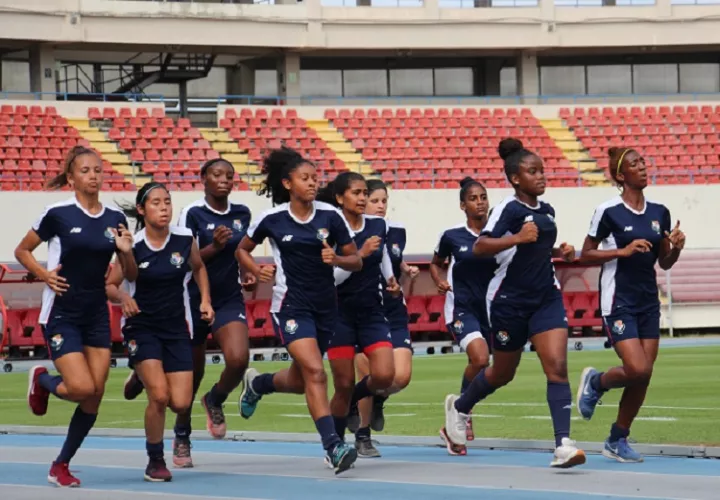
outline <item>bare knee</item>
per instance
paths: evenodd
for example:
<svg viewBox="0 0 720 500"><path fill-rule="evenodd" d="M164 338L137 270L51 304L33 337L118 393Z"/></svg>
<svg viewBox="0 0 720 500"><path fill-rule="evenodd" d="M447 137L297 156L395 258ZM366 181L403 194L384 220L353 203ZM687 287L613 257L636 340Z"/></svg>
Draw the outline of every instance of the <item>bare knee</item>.
<svg viewBox="0 0 720 500"><path fill-rule="evenodd" d="M624 368L626 376L629 382L640 385L643 384L648 384L652 375L653 367L651 363L646 360L639 360L624 364Z"/></svg>
<svg viewBox="0 0 720 500"><path fill-rule="evenodd" d="M377 390L384 390L389 388L393 383L395 376L395 370L393 365L385 366L371 366L371 375L373 387Z"/></svg>
<svg viewBox="0 0 720 500"><path fill-rule="evenodd" d="M96 387L92 379L79 379L77 380L69 379L64 380L64 381L68 394L67 398L70 400L79 402L87 400L91 398L95 398L97 391Z"/></svg>
<svg viewBox="0 0 720 500"><path fill-rule="evenodd" d="M409 384L411 380L411 372L407 370L402 371L396 369L395 374L393 385L396 391L400 391L406 388Z"/></svg>
<svg viewBox="0 0 720 500"><path fill-rule="evenodd" d="M493 387L498 388L504 386L508 384L514 379L516 372L516 367L506 367L503 369L499 369L495 366L493 366L491 371L486 371L486 379Z"/></svg>
<svg viewBox="0 0 720 500"><path fill-rule="evenodd" d="M563 383L568 381L567 359L554 359L545 362L545 370L546 376L548 381L552 382Z"/></svg>
<svg viewBox="0 0 720 500"><path fill-rule="evenodd" d="M156 388L158 389L148 390L148 405L156 410L160 411L164 411L167 407L170 399L169 394L167 388Z"/></svg>
<svg viewBox="0 0 720 500"><path fill-rule="evenodd" d="M225 369L236 375L240 379L248 367L249 361L249 353L247 352L234 351L225 355Z"/></svg>
<svg viewBox="0 0 720 500"><path fill-rule="evenodd" d="M192 403L192 399L189 394L188 395L176 396L169 401L169 405L172 411L177 414L184 414L189 410Z"/></svg>
<svg viewBox="0 0 720 500"><path fill-rule="evenodd" d="M307 366L302 368L303 378L305 382L305 385L316 385L327 386L327 375L322 364L321 364Z"/></svg>

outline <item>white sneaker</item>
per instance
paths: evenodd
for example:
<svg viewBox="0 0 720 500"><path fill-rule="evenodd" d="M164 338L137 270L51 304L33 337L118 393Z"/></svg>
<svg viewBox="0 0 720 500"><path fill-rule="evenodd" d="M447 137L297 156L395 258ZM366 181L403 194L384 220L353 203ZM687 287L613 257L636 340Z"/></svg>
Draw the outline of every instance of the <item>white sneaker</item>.
<svg viewBox="0 0 720 500"><path fill-rule="evenodd" d="M554 453L554 458L550 465L556 468L570 468L575 466L584 464L586 461L586 456L583 450L577 448L576 442L568 438L563 438L561 446L557 447Z"/></svg>
<svg viewBox="0 0 720 500"><path fill-rule="evenodd" d="M467 442L467 427L470 416L459 412L455 409L455 402L459 397L451 394L446 397L445 402L445 430L447 437L451 440L453 444L465 446Z"/></svg>

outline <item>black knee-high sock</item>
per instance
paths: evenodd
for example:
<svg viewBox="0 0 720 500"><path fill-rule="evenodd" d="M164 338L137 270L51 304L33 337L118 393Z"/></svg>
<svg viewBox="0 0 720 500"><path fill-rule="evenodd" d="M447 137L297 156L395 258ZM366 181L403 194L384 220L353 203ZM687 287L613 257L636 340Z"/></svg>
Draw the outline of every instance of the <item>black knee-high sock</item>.
<svg viewBox="0 0 720 500"><path fill-rule="evenodd" d="M344 441L345 437L345 433L347 426L347 417L343 417L333 416L333 419L336 433L340 439Z"/></svg>
<svg viewBox="0 0 720 500"><path fill-rule="evenodd" d="M67 436L60 453L55 461L58 463L69 463L76 453L82 444L85 438L94 425L97 418L97 414L90 414L83 412L79 405L75 411L69 426Z"/></svg>
<svg viewBox="0 0 720 500"><path fill-rule="evenodd" d="M478 402L484 399L491 394L495 392L496 388L490 385L485 376L485 369L482 369L456 401L455 403L455 407L457 411L464 414L468 414Z"/></svg>
<svg viewBox="0 0 720 500"><path fill-rule="evenodd" d="M369 388L367 384L369 377L370 376L366 376L356 384L353 394L351 404L357 404L361 400L372 395L372 393Z"/></svg>
<svg viewBox="0 0 720 500"><path fill-rule="evenodd" d="M148 441L146 441L146 448L147 454L150 460L157 461L164 459L164 444L162 440L158 443L151 443Z"/></svg>
<svg viewBox="0 0 720 500"><path fill-rule="evenodd" d="M330 415L328 415L315 420L316 428L321 437L323 448L329 453L342 441L335 431L335 423L333 419Z"/></svg>
<svg viewBox="0 0 720 500"><path fill-rule="evenodd" d="M53 376L48 373L41 373L38 378L38 382L41 386L52 394L59 398L57 393L57 389L60 384L63 380L61 376L57 375Z"/></svg>
<svg viewBox="0 0 720 500"><path fill-rule="evenodd" d="M551 415L555 436L556 446L561 446L563 438L569 437L570 430L572 399L569 382L561 383L547 382L547 400Z"/></svg>
<svg viewBox="0 0 720 500"><path fill-rule="evenodd" d="M266 395L274 393L276 390L273 379L274 375L273 373L263 373L254 378L251 385L254 392L258 395Z"/></svg>
<svg viewBox="0 0 720 500"><path fill-rule="evenodd" d="M209 405L211 406L218 407L223 405L227 399L228 394L223 392L218 389L218 384L214 384L208 394L207 399Z"/></svg>
<svg viewBox="0 0 720 500"><path fill-rule="evenodd" d="M472 382L472 380L468 380L465 375L464 373L463 373L461 385L461 389L460 394L464 393L469 386Z"/></svg>

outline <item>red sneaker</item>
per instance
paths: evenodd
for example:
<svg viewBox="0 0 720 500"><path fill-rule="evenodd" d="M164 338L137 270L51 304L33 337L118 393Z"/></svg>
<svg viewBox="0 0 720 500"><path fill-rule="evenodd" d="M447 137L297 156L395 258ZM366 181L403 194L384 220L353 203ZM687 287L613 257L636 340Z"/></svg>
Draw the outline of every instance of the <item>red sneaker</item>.
<svg viewBox="0 0 720 500"><path fill-rule="evenodd" d="M160 459L158 460L150 460L146 469L144 476L145 481L154 482L168 482L172 480L172 475L166 466L164 459Z"/></svg>
<svg viewBox="0 0 720 500"><path fill-rule="evenodd" d="M28 390L27 397L28 405L32 413L38 416L44 416L47 412L50 393L40 385L38 379L41 374L48 373L47 369L42 366L38 365L31 368L29 372L28 383Z"/></svg>
<svg viewBox="0 0 720 500"><path fill-rule="evenodd" d="M201 398L201 402L206 414L206 427L211 436L216 439L222 439L225 437L227 428L224 414L222 406L210 406L207 401L208 395L207 393Z"/></svg>
<svg viewBox="0 0 720 500"><path fill-rule="evenodd" d="M79 487L81 484L80 480L72 475L69 470L69 463L60 463L55 462L54 461L48 474L48 482L60 487Z"/></svg>
<svg viewBox="0 0 720 500"><path fill-rule="evenodd" d="M467 415L470 417L467 424L466 433L467 441L473 441L475 437L475 436L473 428L472 411Z"/></svg>

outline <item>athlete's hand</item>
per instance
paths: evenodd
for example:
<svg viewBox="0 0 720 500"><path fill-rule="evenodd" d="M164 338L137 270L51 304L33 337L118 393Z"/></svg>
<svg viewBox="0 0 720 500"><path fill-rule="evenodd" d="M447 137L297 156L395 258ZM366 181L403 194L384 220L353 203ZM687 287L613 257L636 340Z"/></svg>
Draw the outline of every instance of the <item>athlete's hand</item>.
<svg viewBox="0 0 720 500"><path fill-rule="evenodd" d="M361 258L366 258L379 249L382 241L379 236L372 236L365 241L362 247L359 252Z"/></svg>
<svg viewBox="0 0 720 500"><path fill-rule="evenodd" d="M536 242L538 238L538 230L537 225L533 222L524 223L521 229L517 234L518 243L520 244L531 243Z"/></svg>
<svg viewBox="0 0 720 500"><path fill-rule="evenodd" d="M324 263L330 265L334 265L337 256L334 249L327 243L327 240L323 240L322 259Z"/></svg>
<svg viewBox="0 0 720 500"><path fill-rule="evenodd" d="M417 278L420 274L420 270L418 266L407 266L406 270L406 274L413 280Z"/></svg>
<svg viewBox="0 0 720 500"><path fill-rule="evenodd" d="M121 300L121 306L123 314L126 318L129 318L135 316L141 312L134 298L127 294L123 294Z"/></svg>
<svg viewBox="0 0 720 500"><path fill-rule="evenodd" d="M214 321L215 317L215 313L210 303L208 302L201 302L199 310L201 314L201 319L205 321L211 325Z"/></svg>
<svg viewBox="0 0 720 500"><path fill-rule="evenodd" d="M119 224L118 229L111 228L111 231L114 237L116 248L122 253L128 253L132 251L134 240L132 233L122 224Z"/></svg>
<svg viewBox="0 0 720 500"><path fill-rule="evenodd" d="M644 239L638 239L633 241L625 247L621 249L619 253L621 257L629 257L636 253L645 253L651 251L653 245L648 241Z"/></svg>
<svg viewBox="0 0 720 500"><path fill-rule="evenodd" d="M245 273L241 275L241 284L242 288L246 291L255 291L257 284L257 277L251 273Z"/></svg>
<svg viewBox="0 0 720 500"><path fill-rule="evenodd" d="M666 230L665 235L669 240L673 248L680 250L684 249L685 239L685 235L680 229L680 221L678 221L670 234Z"/></svg>
<svg viewBox="0 0 720 500"><path fill-rule="evenodd" d="M48 272L42 279L48 286L56 295L60 296L69 289L66 279L58 274L63 265L59 265L53 270Z"/></svg>
<svg viewBox="0 0 720 500"><path fill-rule="evenodd" d="M227 243L232 236L232 231L230 228L221 225L214 230L213 235L213 241L212 243L215 248L219 250L223 248Z"/></svg>
<svg viewBox="0 0 720 500"><path fill-rule="evenodd" d="M440 294L443 295L452 290L452 288L448 281L444 280L437 284L437 289Z"/></svg>
<svg viewBox="0 0 720 500"><path fill-rule="evenodd" d="M402 289L400 285L395 278L396 277L391 277L388 281L386 289L393 297L398 297L402 294Z"/></svg>
<svg viewBox="0 0 720 500"><path fill-rule="evenodd" d="M261 283L270 283L274 281L275 272L275 268L272 266L261 266L259 274L257 277Z"/></svg>
<svg viewBox="0 0 720 500"><path fill-rule="evenodd" d="M574 262L576 255L575 247L564 242L559 246L559 249L562 254L562 259L568 262Z"/></svg>

